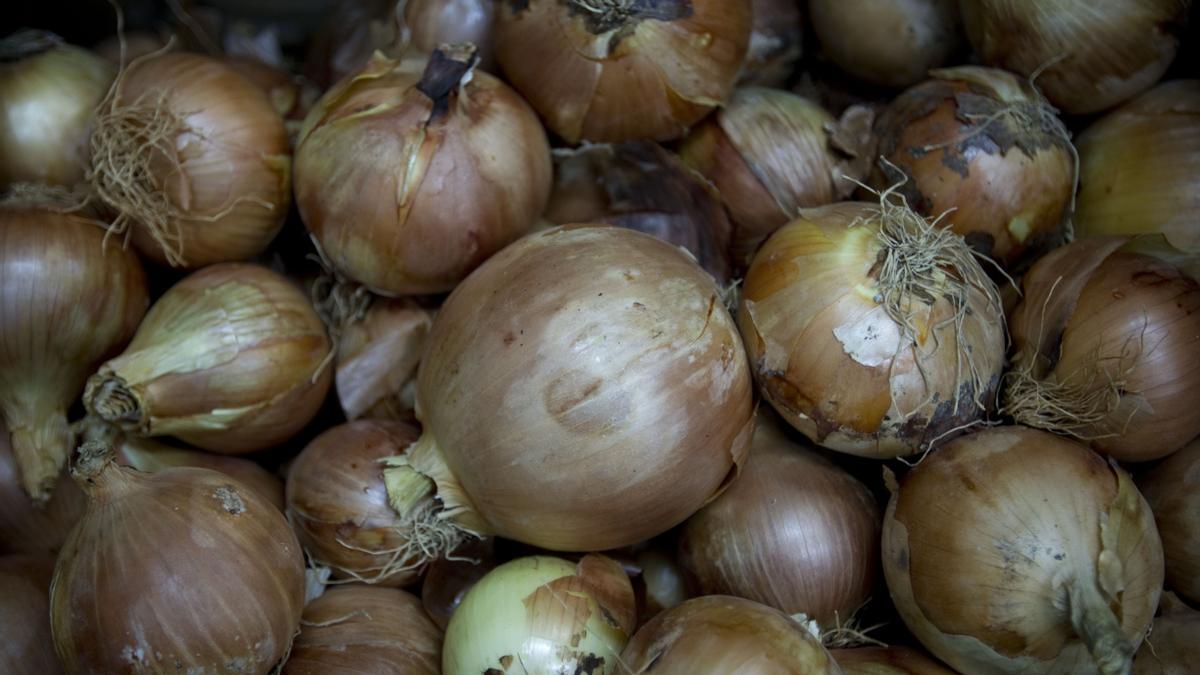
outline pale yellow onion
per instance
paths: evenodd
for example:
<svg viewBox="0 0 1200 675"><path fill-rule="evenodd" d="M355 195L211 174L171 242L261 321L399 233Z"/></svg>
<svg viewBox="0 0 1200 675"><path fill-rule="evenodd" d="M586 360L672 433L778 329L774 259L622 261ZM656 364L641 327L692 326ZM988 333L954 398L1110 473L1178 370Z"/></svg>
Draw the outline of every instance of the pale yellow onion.
<svg viewBox="0 0 1200 675"><path fill-rule="evenodd" d="M342 330L337 346L335 381L338 398L348 420L361 418L406 420L414 418L416 372L432 321L433 311L425 309L408 299L378 299L373 302L361 320L349 322Z"/></svg>
<svg viewBox="0 0 1200 675"><path fill-rule="evenodd" d="M1173 245L1187 252L1200 253L1200 80L1178 80L1160 84L1093 123L1078 139L1080 162L1080 186L1074 223L1077 236L1102 235L1132 235L1158 232L1164 234Z"/></svg>
<svg viewBox="0 0 1200 675"><path fill-rule="evenodd" d="M752 18L752 29L746 56L738 78L738 84L769 87L782 86L791 78L794 69L802 54L803 25L799 4L793 0L751 0Z"/></svg>
<svg viewBox="0 0 1200 675"><path fill-rule="evenodd" d="M322 403L331 381L330 343L323 324L305 295L286 278L264 267L238 262L205 267L172 286L151 308L125 352L103 364L89 380L83 398L89 412L136 435L172 435L201 448L225 454L239 454L269 447L287 440L310 421Z"/></svg>
<svg viewBox="0 0 1200 675"><path fill-rule="evenodd" d="M490 671L521 673L589 673L593 675L622 675L619 656L634 627L635 613L633 589L621 566L605 556L587 555L577 563L549 556L524 557L505 563L487 574L469 590L448 624L443 647L442 668L444 675L473 675Z"/></svg>
<svg viewBox="0 0 1200 675"><path fill-rule="evenodd" d="M411 46L430 54L441 45L470 42L476 46L480 60L479 67L490 72L495 72L493 25L495 10L493 0L406 0L403 10L405 21L410 32Z"/></svg>
<svg viewBox="0 0 1200 675"><path fill-rule="evenodd" d="M1160 615L1154 619L1152 630L1135 656L1132 675L1185 675L1194 671L1200 660L1200 643L1197 639L1200 634L1200 611L1193 610L1169 593L1164 593L1160 607Z"/></svg>
<svg viewBox="0 0 1200 675"><path fill-rule="evenodd" d="M984 675L995 673L1127 673L1135 649L1148 629L1163 585L1163 553L1150 509L1125 471L1071 440L1023 427L998 427L967 435L931 453L894 488L883 526L883 566L891 596L904 623L932 653L961 672Z"/></svg>
<svg viewBox="0 0 1200 675"><path fill-rule="evenodd" d="M39 556L0 556L0 625L4 625L4 635L0 645L0 671L8 675L60 675L63 671L54 652L49 620L49 589L54 566L54 558L43 555Z"/></svg>
<svg viewBox="0 0 1200 675"><path fill-rule="evenodd" d="M1005 341L1000 299L962 239L925 221L906 208L882 199L880 203L847 202L801 211L801 216L776 232L757 253L744 281L738 321L761 393L790 424L824 447L863 456L883 458L913 454L968 426L980 422L992 408L1004 360Z"/></svg>
<svg viewBox="0 0 1200 675"><path fill-rule="evenodd" d="M546 122L546 127L572 145L582 140L613 142L644 139L662 141L676 139L729 96L748 48L752 22L750 0L530 0L499 3L495 32L497 60L514 86L526 97Z"/></svg>
<svg viewBox="0 0 1200 675"><path fill-rule="evenodd" d="M929 70L945 65L962 42L961 30L957 0L810 0L808 4L809 17L824 55L849 74L872 84L894 88L907 87L925 78Z"/></svg>
<svg viewBox="0 0 1200 675"><path fill-rule="evenodd" d="M1153 510L1163 545L1166 564L1167 586L1188 600L1200 603L1200 439L1196 439L1172 455L1139 479L1138 484Z"/></svg>
<svg viewBox="0 0 1200 675"><path fill-rule="evenodd" d="M891 646L887 647L864 647L849 649L832 649L831 654L841 667L844 675L953 675L954 671L950 670L922 652L906 647Z"/></svg>
<svg viewBox="0 0 1200 675"><path fill-rule="evenodd" d="M958 0L964 25L973 48L984 64L1005 69L1027 77L1038 74L1037 85L1057 108L1073 115L1100 111L1122 102L1156 83L1174 59L1182 35L1190 0L1108 0L1100 4L1084 0Z"/></svg>

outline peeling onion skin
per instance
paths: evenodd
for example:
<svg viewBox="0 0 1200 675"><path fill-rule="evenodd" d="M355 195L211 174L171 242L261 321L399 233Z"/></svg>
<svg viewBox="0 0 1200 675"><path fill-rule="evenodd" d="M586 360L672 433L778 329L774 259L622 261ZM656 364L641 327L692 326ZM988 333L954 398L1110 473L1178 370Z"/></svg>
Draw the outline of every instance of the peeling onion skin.
<svg viewBox="0 0 1200 675"><path fill-rule="evenodd" d="M666 141L676 139L729 96L747 53L752 24L750 0L651 0L634 4L617 0L509 0L498 4L496 31L496 56L507 77L537 110L550 130L573 146L580 141L617 142L632 140Z"/></svg>
<svg viewBox="0 0 1200 675"><path fill-rule="evenodd" d="M440 675L441 632L425 614L418 599L401 589L352 585L330 588L305 607L301 628L280 675L347 675L373 673L396 673L406 675Z"/></svg>
<svg viewBox="0 0 1200 675"><path fill-rule="evenodd" d="M418 412L425 434L408 455L413 467L437 481L437 495L459 524L479 534L492 533L552 550L589 551L616 548L646 540L687 519L734 477L749 445L753 424L751 378L740 339L712 278L681 250L650 236L622 228L579 225L556 228L528 236L489 260L450 295L437 316L418 378Z"/></svg>
<svg viewBox="0 0 1200 675"><path fill-rule="evenodd" d="M754 673L758 675L839 675L843 672L829 652L800 623L777 610L746 599L717 595L691 599L659 614L640 629L629 642L621 656L623 664L632 673L652 672L658 675L726 675L730 673Z"/></svg>
<svg viewBox="0 0 1200 675"><path fill-rule="evenodd" d="M1028 672L1128 672L1129 660L1150 624L1161 593L1163 577L1162 549L1149 507L1125 472L1074 441L1023 427L997 427L959 438L933 452L906 476L894 492L884 520L882 544L884 573L898 612L913 634L934 654L959 671L982 674ZM1107 666L1099 668L1089 649L1094 641ZM1087 644L1080 632L1093 632Z"/></svg>
<svg viewBox="0 0 1200 675"><path fill-rule="evenodd" d="M1096 5L1083 0L960 0L959 4L967 36L983 63L1028 77L1044 67L1036 83L1054 105L1068 114L1078 115L1101 111L1132 97L1157 82L1175 58L1191 0L1114 0Z"/></svg>
<svg viewBox="0 0 1200 675"><path fill-rule="evenodd" d="M1153 510L1163 546L1166 563L1167 586L1191 602L1200 603L1200 439L1197 439L1169 457L1139 480L1138 484Z"/></svg>
<svg viewBox="0 0 1200 675"><path fill-rule="evenodd" d="M8 675L61 675L63 671L54 652L49 619L49 589L54 566L54 558L44 556L0 556L0 625L4 626L4 638L0 645L0 671Z"/></svg>
<svg viewBox="0 0 1200 675"><path fill-rule="evenodd" d="M841 667L844 675L954 675L954 671L950 670L922 652L906 647L891 646L887 647L865 647L849 649L834 649L829 652Z"/></svg>

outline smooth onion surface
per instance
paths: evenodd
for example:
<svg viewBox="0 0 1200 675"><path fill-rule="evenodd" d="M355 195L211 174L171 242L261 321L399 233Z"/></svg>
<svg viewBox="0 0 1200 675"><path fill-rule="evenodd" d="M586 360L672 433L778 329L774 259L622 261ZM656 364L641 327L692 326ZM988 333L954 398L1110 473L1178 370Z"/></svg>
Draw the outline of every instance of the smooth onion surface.
<svg viewBox="0 0 1200 675"><path fill-rule="evenodd" d="M417 369L432 322L433 311L422 308L410 299L380 299L373 301L362 320L351 322L342 328L337 347L335 382L338 398L346 417L352 421L361 417L407 421L414 420L415 390Z"/></svg>
<svg viewBox="0 0 1200 675"><path fill-rule="evenodd" d="M53 648L49 618L49 589L54 566L54 558L43 556L0 556L0 625L4 626L4 635L0 645L0 671L8 675L58 675L63 672Z"/></svg>
<svg viewBox="0 0 1200 675"><path fill-rule="evenodd" d="M1139 486L1151 506L1162 541L1165 559L1167 586L1191 602L1200 603L1200 438L1169 457L1138 481Z"/></svg>
<svg viewBox="0 0 1200 675"><path fill-rule="evenodd" d="M831 654L841 667L844 675L951 675L955 673L918 650L905 647L889 646L891 647L864 647L849 649L831 649Z"/></svg>

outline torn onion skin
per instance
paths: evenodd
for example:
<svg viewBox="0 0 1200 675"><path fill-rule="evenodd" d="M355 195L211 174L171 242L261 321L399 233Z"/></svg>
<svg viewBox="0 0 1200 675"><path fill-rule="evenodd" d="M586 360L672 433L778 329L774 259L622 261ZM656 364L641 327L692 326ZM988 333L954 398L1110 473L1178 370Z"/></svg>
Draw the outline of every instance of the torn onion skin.
<svg viewBox="0 0 1200 675"><path fill-rule="evenodd" d="M8 675L61 675L63 670L54 651L49 619L49 590L55 562L54 558L43 554L39 556L0 556L0 625L4 625L4 639L0 646L0 670Z"/></svg>
<svg viewBox="0 0 1200 675"><path fill-rule="evenodd" d="M830 652L841 667L844 675L954 675L954 672L922 652L911 648L898 646L886 647L862 647L847 649L834 649Z"/></svg>
<svg viewBox="0 0 1200 675"><path fill-rule="evenodd" d="M1170 456L1140 479L1138 484L1153 510L1162 540L1166 564L1167 587L1192 603L1200 603L1200 438Z"/></svg>

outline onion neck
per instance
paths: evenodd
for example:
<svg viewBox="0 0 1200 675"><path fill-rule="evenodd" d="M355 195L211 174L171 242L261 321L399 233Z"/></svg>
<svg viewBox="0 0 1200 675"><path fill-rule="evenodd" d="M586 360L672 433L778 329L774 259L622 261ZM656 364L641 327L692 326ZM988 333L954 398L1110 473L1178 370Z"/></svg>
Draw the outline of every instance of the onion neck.
<svg viewBox="0 0 1200 675"><path fill-rule="evenodd" d="M28 406L9 406L5 412L14 459L20 473L22 487L35 503L44 504L48 501L65 463L73 443L73 437L64 411L56 406L45 406L32 404Z"/></svg>
<svg viewBox="0 0 1200 675"><path fill-rule="evenodd" d="M449 109L449 101L451 94L468 81L468 77L478 62L477 49L471 42L454 45L447 45L435 50L429 59L421 79L415 87L433 102L433 107L428 121L432 121L446 114Z"/></svg>
<svg viewBox="0 0 1200 675"><path fill-rule="evenodd" d="M142 421L143 407L137 395L122 378L111 374L97 374L88 381L85 391L84 402L87 408L101 419L125 429L132 427L136 428Z"/></svg>
<svg viewBox="0 0 1200 675"><path fill-rule="evenodd" d="M1117 618L1094 583L1087 583L1076 578L1066 583L1071 623L1078 636L1082 638L1102 675L1126 675L1132 671L1133 646L1126 637Z"/></svg>

